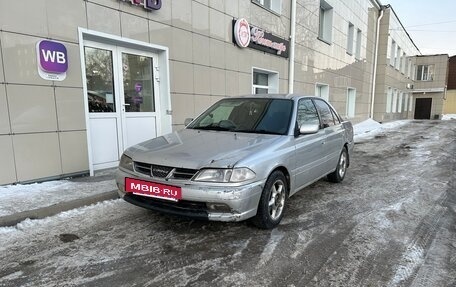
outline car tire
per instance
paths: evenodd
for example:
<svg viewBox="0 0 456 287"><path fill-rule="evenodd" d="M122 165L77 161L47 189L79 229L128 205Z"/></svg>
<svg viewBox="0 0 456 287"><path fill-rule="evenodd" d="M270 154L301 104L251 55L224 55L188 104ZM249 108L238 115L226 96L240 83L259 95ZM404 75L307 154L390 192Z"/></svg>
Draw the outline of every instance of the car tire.
<svg viewBox="0 0 456 287"><path fill-rule="evenodd" d="M345 176L347 170L348 164L348 153L346 147L344 147L340 154L337 166L334 172L330 173L327 177L330 182L338 183L342 182Z"/></svg>
<svg viewBox="0 0 456 287"><path fill-rule="evenodd" d="M284 213L286 200L289 194L288 190L287 181L285 175L280 171L274 171L269 177L265 185L260 199L256 216L252 220L253 224L262 229L271 229L277 226L280 222L282 218Z"/></svg>

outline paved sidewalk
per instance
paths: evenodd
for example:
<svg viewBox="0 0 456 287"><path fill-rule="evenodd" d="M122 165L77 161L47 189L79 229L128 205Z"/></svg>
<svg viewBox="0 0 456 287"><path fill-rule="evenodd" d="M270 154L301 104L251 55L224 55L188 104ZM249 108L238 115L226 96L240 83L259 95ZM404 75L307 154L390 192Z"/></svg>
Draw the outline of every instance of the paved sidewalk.
<svg viewBox="0 0 456 287"><path fill-rule="evenodd" d="M0 186L0 227L13 226L26 219L40 219L57 214L61 212L93 204L101 201L114 199L118 198L114 179L115 173L115 169L110 169L96 173L94 177L85 176L45 182L41 183Z"/></svg>

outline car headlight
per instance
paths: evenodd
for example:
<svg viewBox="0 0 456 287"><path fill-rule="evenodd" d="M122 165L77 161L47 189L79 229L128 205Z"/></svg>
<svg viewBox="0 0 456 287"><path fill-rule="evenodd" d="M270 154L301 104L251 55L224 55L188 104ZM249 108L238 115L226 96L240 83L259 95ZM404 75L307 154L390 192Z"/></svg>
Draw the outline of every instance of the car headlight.
<svg viewBox="0 0 456 287"><path fill-rule="evenodd" d="M194 180L196 181L211 182L220 182L224 183L230 182L234 182L236 183L246 181L255 178L255 173L251 170L247 168L235 168L233 169L204 169L200 171Z"/></svg>
<svg viewBox="0 0 456 287"><path fill-rule="evenodd" d="M134 171L133 167L134 163L132 159L124 154L122 154L119 165L119 167L127 170Z"/></svg>

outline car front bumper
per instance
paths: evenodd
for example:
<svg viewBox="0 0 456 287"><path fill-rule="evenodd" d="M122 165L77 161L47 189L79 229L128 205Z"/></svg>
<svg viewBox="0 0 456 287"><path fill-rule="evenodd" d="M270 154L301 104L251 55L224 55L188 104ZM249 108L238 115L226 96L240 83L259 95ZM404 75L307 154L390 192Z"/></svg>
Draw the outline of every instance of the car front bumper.
<svg viewBox="0 0 456 287"><path fill-rule="evenodd" d="M119 195L128 202L145 208L165 213L186 217L204 220L219 221L241 221L247 219L256 215L259 201L264 186L265 180L255 182L240 186L222 185L199 183L186 180L182 181L172 180L166 181L162 179L149 177L139 174L118 169L116 175L116 181ZM125 178L128 177L163 184L178 186L182 188L182 199L177 202L152 198L125 192Z"/></svg>

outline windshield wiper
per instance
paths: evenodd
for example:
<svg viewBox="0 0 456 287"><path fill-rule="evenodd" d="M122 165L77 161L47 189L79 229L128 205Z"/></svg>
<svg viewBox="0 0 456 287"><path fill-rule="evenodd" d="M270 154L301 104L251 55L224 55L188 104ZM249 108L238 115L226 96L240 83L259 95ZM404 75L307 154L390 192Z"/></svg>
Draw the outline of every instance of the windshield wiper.
<svg viewBox="0 0 456 287"><path fill-rule="evenodd" d="M260 130L255 130L254 133L265 134L283 135L283 133L272 131L270 131L262 129Z"/></svg>
<svg viewBox="0 0 456 287"><path fill-rule="evenodd" d="M228 128L226 128L218 126L201 126L199 127L193 127L192 129L202 130L206 130L223 131L232 131L232 129Z"/></svg>

